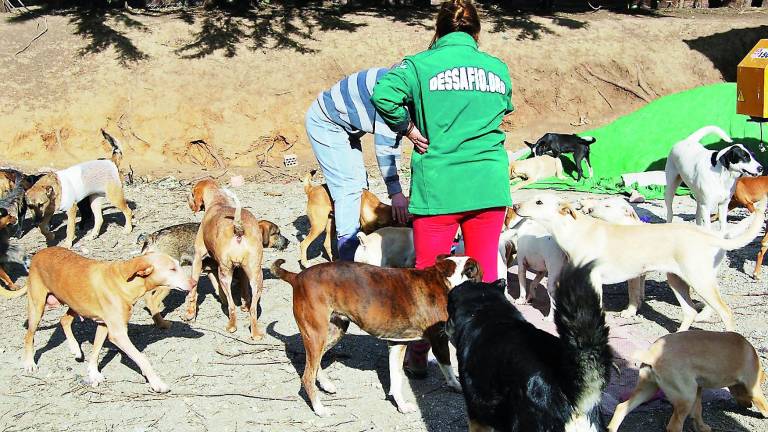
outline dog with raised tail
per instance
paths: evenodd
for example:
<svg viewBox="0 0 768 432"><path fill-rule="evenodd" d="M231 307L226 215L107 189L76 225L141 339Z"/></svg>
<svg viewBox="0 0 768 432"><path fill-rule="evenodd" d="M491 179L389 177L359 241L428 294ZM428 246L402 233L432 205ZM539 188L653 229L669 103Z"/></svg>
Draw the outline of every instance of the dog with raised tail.
<svg viewBox="0 0 768 432"><path fill-rule="evenodd" d="M238 278L241 282L241 294L245 292L245 301L240 308L249 311L252 339L259 340L263 338L264 334L257 321L257 308L263 289L263 276L261 267L263 256L263 244L262 233L259 222L253 214L243 209L239 200L231 191L221 188L212 178L198 181L193 187L187 203L194 213L205 210L205 214L196 235L192 271L192 277L196 285L202 271L204 258L209 257L216 262L218 270L218 284L227 299L228 315L227 331L232 332L236 331L236 314L231 288L234 271L239 270L241 273ZM183 319L189 321L195 319L197 312L197 290L195 286L187 296L187 311Z"/></svg>
<svg viewBox="0 0 768 432"><path fill-rule="evenodd" d="M709 150L701 144L701 140L708 135L716 134L725 142L731 143L734 141L718 126L705 126L673 146L667 159L665 169L666 177L665 200L667 211L667 222L673 222L673 203L676 190L683 182L690 188L696 201L696 224L707 228L711 227L710 215L716 211L720 222L720 231L724 232L726 227L728 206L736 188L736 180L743 176L758 176L763 172L763 168L756 160L750 151L743 144L735 144L718 151Z"/></svg>
<svg viewBox="0 0 768 432"><path fill-rule="evenodd" d="M95 221L89 238L96 238L99 234L103 223L102 206L105 198L122 212L125 218L125 226L124 230L126 234L132 232L132 211L126 203L119 168L123 155L119 142L102 129L102 134L112 147L111 159L101 159L84 162L56 172L45 174L26 192L26 201L35 214L35 218L39 223L38 227L49 243L55 239L49 228L51 217L58 211L67 211L66 239L62 246L70 248L75 238L75 223L79 202L88 197Z"/></svg>
<svg viewBox="0 0 768 432"><path fill-rule="evenodd" d="M546 227L553 235L556 242L573 262L596 261L592 279L593 285L602 293L602 285L620 283L645 274L650 271L667 272L667 279L683 311L683 317L679 331L687 330L695 319L704 320L712 310L716 311L729 331L734 331L735 325L732 312L720 294L717 276L717 270L727 251L741 248L750 243L759 233L763 224L763 213L766 207L766 200L760 201L757 206L759 210L752 216L741 221L735 228L732 237L724 238L701 227L686 223L666 224L641 224L619 225L593 218L576 211L571 204L555 195L543 193L515 205L514 209L519 216L531 218ZM690 296L690 289L695 290L709 307L698 316Z"/></svg>
<svg viewBox="0 0 768 432"><path fill-rule="evenodd" d="M476 432L595 432L605 430L600 410L602 392L608 383L613 356L608 344L609 332L599 298L590 282L594 264L582 264L576 267L568 263L561 273L555 295L558 306L554 313L559 338L536 328L524 318L515 306L504 300L505 285L502 280L492 283L464 282L449 292L446 331L456 349L460 379L469 419L469 431Z"/></svg>

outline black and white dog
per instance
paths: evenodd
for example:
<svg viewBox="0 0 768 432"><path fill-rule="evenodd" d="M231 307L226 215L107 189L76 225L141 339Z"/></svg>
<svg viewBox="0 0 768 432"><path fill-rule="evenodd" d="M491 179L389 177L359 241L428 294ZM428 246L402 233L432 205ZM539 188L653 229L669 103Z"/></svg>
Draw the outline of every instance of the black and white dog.
<svg viewBox="0 0 768 432"><path fill-rule="evenodd" d="M593 177L593 171L590 159L590 145L596 142L595 137L580 137L574 134L547 133L534 144L524 140L524 142L531 150L534 156L539 156L548 154L556 158L561 154L573 153L577 172L577 180L583 179L582 160L586 160L589 171L590 178Z"/></svg>
<svg viewBox="0 0 768 432"><path fill-rule="evenodd" d="M502 280L492 284L465 282L452 289L449 295L446 331L457 350L461 384L467 407L470 431L541 432L593 432L606 430L599 408L602 392L608 382L613 355L608 345L609 332L597 293L591 283L592 264L576 267L568 264L561 274L556 292L555 321L560 338L538 329L528 322L505 297L505 285Z"/></svg>
<svg viewBox="0 0 768 432"><path fill-rule="evenodd" d="M667 159L665 168L666 178L665 201L667 209L667 222L672 222L673 214L673 202L676 190L683 181L690 188L697 203L696 220L697 225L710 228L710 215L717 211L721 231L725 231L728 205L735 190L737 178L744 176L758 176L763 172L763 168L750 151L741 144L735 144L718 151L708 150L700 143L701 139L710 134L716 134L724 141L730 143L734 141L718 126L705 126L673 146Z"/></svg>

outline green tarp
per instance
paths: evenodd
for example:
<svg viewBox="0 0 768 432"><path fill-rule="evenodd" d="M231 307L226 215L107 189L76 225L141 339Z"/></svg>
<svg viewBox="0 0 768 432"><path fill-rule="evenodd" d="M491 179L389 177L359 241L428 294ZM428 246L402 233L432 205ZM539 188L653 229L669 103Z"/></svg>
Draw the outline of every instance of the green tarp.
<svg viewBox="0 0 768 432"><path fill-rule="evenodd" d="M648 199L663 199L664 186L640 188L635 185L623 185L621 174L658 170L664 171L664 165L670 149L674 144L705 125L718 125L737 142L744 144L751 149L762 163L768 162L768 153L759 152L760 124L748 120L747 116L736 114L736 83L722 83L697 88L663 97L630 114L620 118L604 127L584 132L578 135L595 137L597 141L591 147L591 157L595 178L582 179L579 183L575 181L575 166L571 155L561 156L567 174L564 181L553 177L533 184L528 188L570 190L612 194L629 192L635 188ZM711 134L702 141L710 149L718 149L728 145ZM680 188L677 193L686 194L687 190ZM764 133L768 136L768 125L764 125ZM588 176L588 171L585 164L583 171Z"/></svg>

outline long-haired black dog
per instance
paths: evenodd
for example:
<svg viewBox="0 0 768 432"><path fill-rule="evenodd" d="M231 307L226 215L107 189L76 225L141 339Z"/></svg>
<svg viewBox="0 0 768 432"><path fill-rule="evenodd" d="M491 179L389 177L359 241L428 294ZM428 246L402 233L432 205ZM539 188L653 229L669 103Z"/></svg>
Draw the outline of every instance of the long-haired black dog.
<svg viewBox="0 0 768 432"><path fill-rule="evenodd" d="M593 177L593 171L590 159L590 145L596 142L595 137L580 137L574 134L545 133L535 144L525 141L524 142L532 151L533 156L540 156L546 154L558 158L560 154L573 153L577 172L577 180L581 180L584 176L582 166L582 160L586 160L589 171L590 177Z"/></svg>
<svg viewBox="0 0 768 432"><path fill-rule="evenodd" d="M448 303L449 319L445 329L457 350L460 379L468 412L470 431L549 432L580 431L604 431L605 427L600 411L601 394L608 382L613 356L608 344L608 330L598 296L590 281L593 264L577 267L568 265L562 272L556 293L555 322L560 338L538 329L528 322L504 296L505 285L502 280L492 284L465 282L450 291Z"/></svg>

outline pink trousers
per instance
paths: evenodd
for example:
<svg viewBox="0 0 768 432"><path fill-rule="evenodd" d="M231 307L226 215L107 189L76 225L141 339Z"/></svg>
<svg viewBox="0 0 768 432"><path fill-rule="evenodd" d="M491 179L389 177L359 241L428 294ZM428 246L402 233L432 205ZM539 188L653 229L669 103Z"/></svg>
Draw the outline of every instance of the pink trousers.
<svg viewBox="0 0 768 432"><path fill-rule="evenodd" d="M441 254L450 254L453 240L460 226L464 238L466 255L476 259L479 263L483 271L483 282L493 282L499 278L497 267L499 237L506 213L506 208L500 207L444 215L424 216L414 216L413 226L414 232L414 244L416 256L415 268L421 269L434 265L437 256Z"/></svg>

